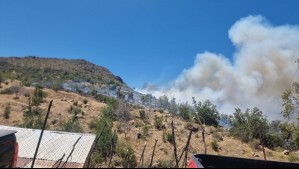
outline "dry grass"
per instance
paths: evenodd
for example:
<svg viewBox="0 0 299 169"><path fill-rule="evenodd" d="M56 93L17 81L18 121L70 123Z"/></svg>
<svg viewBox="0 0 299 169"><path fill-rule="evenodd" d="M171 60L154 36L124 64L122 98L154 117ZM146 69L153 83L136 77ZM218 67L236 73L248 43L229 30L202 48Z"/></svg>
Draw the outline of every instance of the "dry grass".
<svg viewBox="0 0 299 169"><path fill-rule="evenodd" d="M127 140L133 147L136 153L137 161L139 162L144 143L147 143L147 147L145 153L145 164L148 165L149 163L154 144L155 139L158 139L154 161L160 161L165 162L173 160L173 145L168 142L164 143L162 138L163 130L158 130L154 128L154 119L155 115L164 118L163 124L168 132L171 132L171 122L174 121L175 126L176 142L178 151L178 155L180 155L186 143L189 133L190 132L183 127L188 123L177 117L172 117L166 114L168 112L160 113L146 108L145 111L149 118L147 121L150 128L148 132L148 136L144 139L137 140L136 137L138 133L142 133L145 123L140 117L139 110L133 109L131 111L133 120L126 124L129 130L125 137L125 133L118 133L118 138L121 140ZM50 125L50 129L57 130L65 120L71 117L71 115L68 111L69 107L74 104L72 101L78 101L78 105L82 105L82 110L86 113L80 121L83 128L84 132L91 132L88 126L89 122L100 114L100 109L106 105L98 102L91 98L87 98L77 94L59 91L60 92L54 92L53 90L45 89L44 91L48 93L45 103L42 103L41 108L46 111L49 101L54 100L49 119L50 124L53 120L57 120L56 125ZM240 141L226 135L215 128L206 126L207 135L206 136L206 142L208 146L208 154L210 154L239 157L263 159L263 152L258 150L253 150L249 144L245 144ZM23 87L21 91L19 100L15 100L13 95L4 95L0 94L0 124L4 125L15 126L22 122L24 108L27 106L28 98L24 97L24 93L32 94L35 88ZM193 154L204 153L204 148L200 130L198 133L193 133L189 150L189 157ZM281 154L283 153L266 149L267 157L268 160L284 161L289 161L289 157ZM215 139L215 132L216 132L223 137L223 141L218 141L219 151L215 152L212 148L210 143ZM5 106L10 102L12 109L10 119L6 120L2 117ZM7 85L3 84L2 90L10 86L11 82ZM88 100L88 104L83 104L84 99ZM116 130L116 124L119 122L114 122L114 130ZM256 158L253 154L258 155ZM68 101L61 101L65 99ZM156 162L154 165L158 165ZM295 158L290 159L294 160Z"/></svg>
<svg viewBox="0 0 299 169"><path fill-rule="evenodd" d="M60 91L56 92L50 89L43 89L48 95L44 103L42 103L40 107L46 112L50 100L53 100L53 105L51 109L51 114L50 114L48 122L50 125L50 129L55 130L59 129L59 128L64 121L68 119L72 116L68 111L69 107L72 105L74 101L78 101L78 105L82 105L82 111L85 112L83 118L79 119L85 133L90 131L88 127L89 122L100 114L100 109L106 105L98 102L91 98L87 98L77 94ZM6 95L0 94L0 124L12 126L16 126L22 123L23 117L23 112L27 105L28 107L28 98L23 95L28 92L31 96L35 89L31 87L23 87L19 95L21 97L15 101L14 95ZM5 120L2 116L5 107L9 102L12 108L11 115L11 119ZM84 99L88 100L88 104L83 104ZM10 86L10 85L7 86L3 85L4 87L0 90L2 90ZM50 123L55 120L56 124L52 125ZM65 99L68 101L61 101Z"/></svg>

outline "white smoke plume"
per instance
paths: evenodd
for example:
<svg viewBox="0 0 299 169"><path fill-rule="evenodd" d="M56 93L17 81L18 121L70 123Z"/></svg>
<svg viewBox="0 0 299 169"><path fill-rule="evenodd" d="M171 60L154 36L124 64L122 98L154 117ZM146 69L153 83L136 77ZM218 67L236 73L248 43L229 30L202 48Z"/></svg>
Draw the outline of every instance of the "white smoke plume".
<svg viewBox="0 0 299 169"><path fill-rule="evenodd" d="M229 37L236 48L236 52L233 55L232 62L223 55L207 52L197 54L194 66L183 71L176 80L172 81L170 85L165 85L158 90L152 91L141 90L141 92L151 93L157 97L165 94L171 97L174 97L181 101L189 101L190 104L193 96L198 100L203 101L207 99L211 100L217 107L221 113L232 114L237 107L243 110L247 108L259 107L270 119L278 119L282 110L282 104L281 95L286 89L291 88L293 82L299 80L299 74L295 61L299 56L299 27L290 25L274 26L269 23L263 16L249 16L238 21L229 29Z"/></svg>

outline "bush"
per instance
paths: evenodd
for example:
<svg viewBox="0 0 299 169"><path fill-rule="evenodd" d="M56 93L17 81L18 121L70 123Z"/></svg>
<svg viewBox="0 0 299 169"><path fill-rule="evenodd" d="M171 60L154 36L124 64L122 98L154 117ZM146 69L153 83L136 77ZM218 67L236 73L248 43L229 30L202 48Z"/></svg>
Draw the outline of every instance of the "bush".
<svg viewBox="0 0 299 169"><path fill-rule="evenodd" d="M0 93L3 94L8 94L9 95L14 94L13 88L11 87L9 88L7 88L1 91Z"/></svg>
<svg viewBox="0 0 299 169"><path fill-rule="evenodd" d="M158 168L173 168L174 166L174 161L172 160L160 160L162 159L158 160Z"/></svg>
<svg viewBox="0 0 299 169"><path fill-rule="evenodd" d="M172 133L165 131L163 131L162 136L163 141L164 143L168 142L172 144L173 144L173 138Z"/></svg>
<svg viewBox="0 0 299 169"><path fill-rule="evenodd" d="M84 104L87 104L88 102L87 98L86 100L85 98L83 101Z"/></svg>
<svg viewBox="0 0 299 169"><path fill-rule="evenodd" d="M141 119L143 119L147 118L146 115L145 111L142 109L143 110L139 110L139 114Z"/></svg>
<svg viewBox="0 0 299 169"><path fill-rule="evenodd" d="M163 120L164 120L162 116L160 117L159 118L156 114L154 120L154 127L155 125L156 129L160 130L163 129Z"/></svg>
<svg viewBox="0 0 299 169"><path fill-rule="evenodd" d="M95 152L92 154L92 158L90 162L90 168L97 168L97 164L100 164L103 160L104 159L100 153L99 152Z"/></svg>
<svg viewBox="0 0 299 169"><path fill-rule="evenodd" d="M56 83L53 83L51 89L52 87L52 91L53 89L56 93L57 92L62 89L62 84L58 82L54 82Z"/></svg>
<svg viewBox="0 0 299 169"><path fill-rule="evenodd" d="M96 129L97 125L97 119L94 118L94 120L93 118L89 124L88 123L89 129L94 130L92 129Z"/></svg>
<svg viewBox="0 0 299 169"><path fill-rule="evenodd" d="M144 125L143 128L142 132L143 131L142 137L143 135L143 139L144 139L148 136L149 126L148 125Z"/></svg>
<svg viewBox="0 0 299 169"><path fill-rule="evenodd" d="M162 115L164 112L164 110L163 109L159 109L158 112L160 112Z"/></svg>
<svg viewBox="0 0 299 169"><path fill-rule="evenodd" d="M122 160L122 163L125 168L135 168L137 166L137 162L135 153L133 149L129 143L124 142L120 142L118 145L117 149L117 153Z"/></svg>
<svg viewBox="0 0 299 169"><path fill-rule="evenodd" d="M79 133L83 132L83 130L81 126L79 121L77 119L73 118L71 119L70 119L63 124L63 131L70 132L74 132Z"/></svg>
<svg viewBox="0 0 299 169"><path fill-rule="evenodd" d="M9 119L10 117L11 112L11 108L10 104L7 104L5 108L4 113L3 115L5 119Z"/></svg>
<svg viewBox="0 0 299 169"><path fill-rule="evenodd" d="M112 141L113 135L112 129L113 127L112 119L108 117L104 116L102 116L102 117L94 121L95 127L94 131L95 131L98 137L102 130L103 130L101 137L100 137L97 145L96 146L96 151L100 153L104 160L106 161L108 157L114 153L111 149L111 147L115 147L115 146L117 142L117 137L115 137ZM105 125L106 123L106 126L104 130L103 129Z"/></svg>
<svg viewBox="0 0 299 169"><path fill-rule="evenodd" d="M22 122L21 127L28 128L37 129L41 129L43 126L44 121L41 109L37 107L33 108L31 108L31 105L29 105L27 110L25 110L23 115L24 117L23 124Z"/></svg>
<svg viewBox="0 0 299 169"><path fill-rule="evenodd" d="M223 137L222 136L219 132L215 131L215 133L214 131L212 135L215 140L219 141L223 141Z"/></svg>
<svg viewBox="0 0 299 169"><path fill-rule="evenodd" d="M283 137L277 134L267 134L265 140L264 139L265 144L267 147L272 149L276 147L283 147L284 143Z"/></svg>
<svg viewBox="0 0 299 169"><path fill-rule="evenodd" d="M27 91L25 94L24 92L24 97L30 97L30 95Z"/></svg>
<svg viewBox="0 0 299 169"><path fill-rule="evenodd" d="M211 142L211 146L214 151L218 152L219 150L219 146L217 141L215 140Z"/></svg>
<svg viewBox="0 0 299 169"><path fill-rule="evenodd" d="M42 103L44 98L46 98L48 94L45 92L44 92L42 87L40 86L36 86L35 89L32 100L32 104L36 106L37 106L41 105L39 104Z"/></svg>

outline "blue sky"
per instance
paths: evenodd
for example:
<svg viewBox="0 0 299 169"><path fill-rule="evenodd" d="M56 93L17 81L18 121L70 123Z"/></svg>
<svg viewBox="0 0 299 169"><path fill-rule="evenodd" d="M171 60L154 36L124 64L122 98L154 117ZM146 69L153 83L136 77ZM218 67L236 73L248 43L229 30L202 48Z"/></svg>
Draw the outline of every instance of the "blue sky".
<svg viewBox="0 0 299 169"><path fill-rule="evenodd" d="M32 55L46 57L67 58L72 59L81 58L106 67L113 73L122 77L126 83L132 87L142 87L145 82L163 84L176 78L185 69L192 67L197 54L206 51L222 54L231 59L236 50L228 36L228 30L238 20L249 15L263 15L274 25L288 24L299 25L299 15L298 11L299 1L271 0L220 0L216 1L188 0L89 0L0 0L0 56L23 56Z"/></svg>

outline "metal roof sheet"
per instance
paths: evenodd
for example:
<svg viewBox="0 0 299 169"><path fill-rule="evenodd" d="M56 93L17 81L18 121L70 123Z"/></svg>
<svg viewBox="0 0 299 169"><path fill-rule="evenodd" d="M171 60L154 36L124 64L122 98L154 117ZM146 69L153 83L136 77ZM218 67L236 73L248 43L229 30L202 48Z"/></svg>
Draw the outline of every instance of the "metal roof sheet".
<svg viewBox="0 0 299 169"><path fill-rule="evenodd" d="M9 135L16 133L16 131L10 130L0 130L0 137L6 136Z"/></svg>
<svg viewBox="0 0 299 169"><path fill-rule="evenodd" d="M72 163L84 164L90 152L95 140L96 135L92 134L72 133L45 130L37 156L37 160L48 161L53 161L55 162L63 157L62 164L69 158L67 162ZM17 131L16 135L17 141L19 145L19 158L32 159L34 155L40 134L42 130L29 129L13 127L3 126L0 125L0 129L13 130ZM31 167L31 162L24 167ZM39 167L42 166L39 161ZM47 166L46 162L44 166Z"/></svg>

